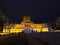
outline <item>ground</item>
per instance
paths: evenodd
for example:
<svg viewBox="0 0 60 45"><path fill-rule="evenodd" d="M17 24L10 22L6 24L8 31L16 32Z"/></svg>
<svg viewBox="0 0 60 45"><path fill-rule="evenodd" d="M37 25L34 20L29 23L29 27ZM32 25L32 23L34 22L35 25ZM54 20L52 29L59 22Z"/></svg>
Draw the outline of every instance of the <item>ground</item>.
<svg viewBox="0 0 60 45"><path fill-rule="evenodd" d="M0 36L0 45L45 45L46 44L47 45L47 43L46 43L42 40L41 39L39 40L35 38L30 34L25 33L21 33L17 34L19 33L13 33L15 34L11 34Z"/></svg>
<svg viewBox="0 0 60 45"><path fill-rule="evenodd" d="M0 35L0 45L60 45L60 33L58 32L59 33L55 32L47 32L43 33L42 32L38 33L14 33L10 34L6 35L8 34L3 35L5 34Z"/></svg>

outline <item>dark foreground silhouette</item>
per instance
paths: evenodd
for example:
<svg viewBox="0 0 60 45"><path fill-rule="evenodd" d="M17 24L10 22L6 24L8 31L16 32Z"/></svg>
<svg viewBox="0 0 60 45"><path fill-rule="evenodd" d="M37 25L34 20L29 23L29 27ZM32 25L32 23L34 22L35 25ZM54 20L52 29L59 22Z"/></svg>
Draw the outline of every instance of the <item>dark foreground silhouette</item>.
<svg viewBox="0 0 60 45"><path fill-rule="evenodd" d="M0 45L49 45L49 44L40 39L38 39L34 37L29 34L22 33L18 33L16 34L11 34L0 36Z"/></svg>

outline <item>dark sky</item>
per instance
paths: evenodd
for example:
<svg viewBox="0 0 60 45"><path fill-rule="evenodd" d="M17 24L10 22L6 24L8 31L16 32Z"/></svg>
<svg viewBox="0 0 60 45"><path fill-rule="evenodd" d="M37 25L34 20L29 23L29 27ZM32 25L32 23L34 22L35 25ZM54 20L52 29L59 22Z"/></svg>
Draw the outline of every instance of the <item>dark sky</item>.
<svg viewBox="0 0 60 45"><path fill-rule="evenodd" d="M29 14L31 17L31 19L35 22L40 22L40 19L44 19L42 20L47 21L49 19L56 19L57 16L60 16L60 1L54 0L1 0L0 3L1 1L0 5L1 4L0 8L5 12L5 16L6 14L11 20L12 18L15 22L19 22L23 19L22 18L24 15L25 10L28 10Z"/></svg>

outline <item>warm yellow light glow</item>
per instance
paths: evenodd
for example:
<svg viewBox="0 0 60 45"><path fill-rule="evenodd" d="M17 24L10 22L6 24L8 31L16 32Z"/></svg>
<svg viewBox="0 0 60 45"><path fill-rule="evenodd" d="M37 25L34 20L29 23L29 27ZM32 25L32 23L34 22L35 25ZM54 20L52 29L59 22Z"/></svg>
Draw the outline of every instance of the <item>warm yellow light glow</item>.
<svg viewBox="0 0 60 45"><path fill-rule="evenodd" d="M22 30L23 29L11 29L10 33L19 33L20 32L21 34Z"/></svg>
<svg viewBox="0 0 60 45"><path fill-rule="evenodd" d="M9 29L3 29L3 33L16 33L20 32L21 34L22 30L23 29L13 29L7 30Z"/></svg>
<svg viewBox="0 0 60 45"><path fill-rule="evenodd" d="M23 29L21 24L16 24L14 28L8 29L3 29L3 32L6 33L15 33L22 32ZM33 30L35 30L37 32L42 32L40 31L44 32L48 32L49 31L48 28L43 28L42 24L34 24L34 26ZM30 29L31 29L31 28L30 27Z"/></svg>
<svg viewBox="0 0 60 45"><path fill-rule="evenodd" d="M48 28L42 28L42 32L48 32L49 31Z"/></svg>
<svg viewBox="0 0 60 45"><path fill-rule="evenodd" d="M11 30L5 29L3 29L3 33L9 33L10 31Z"/></svg>
<svg viewBox="0 0 60 45"><path fill-rule="evenodd" d="M15 24L14 29L18 29L22 28L22 25L20 24Z"/></svg>
<svg viewBox="0 0 60 45"><path fill-rule="evenodd" d="M30 20L30 16L24 16L23 21L22 20L21 24L14 24L12 28L11 26L9 29L9 26L5 26L7 27L3 29L3 32L6 33L15 33L22 32L22 30L33 30L31 29L35 30L37 32L42 32L40 31L44 32L48 32L49 31L48 28L43 28L44 24L45 23L39 24L35 24ZM23 25L24 25L24 26L23 27ZM32 28L32 27L33 27L34 28Z"/></svg>
<svg viewBox="0 0 60 45"><path fill-rule="evenodd" d="M0 35L6 35L10 33L8 33L0 33Z"/></svg>

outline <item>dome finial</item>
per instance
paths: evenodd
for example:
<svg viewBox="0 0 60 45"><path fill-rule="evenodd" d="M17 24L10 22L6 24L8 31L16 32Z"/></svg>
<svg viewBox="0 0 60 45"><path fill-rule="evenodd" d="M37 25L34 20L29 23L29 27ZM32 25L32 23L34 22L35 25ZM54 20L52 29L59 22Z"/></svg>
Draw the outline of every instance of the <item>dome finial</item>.
<svg viewBox="0 0 60 45"><path fill-rule="evenodd" d="M24 16L29 16L29 14L27 9L24 9Z"/></svg>

